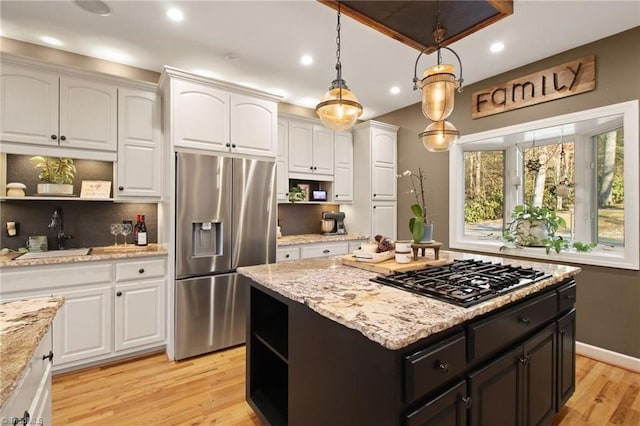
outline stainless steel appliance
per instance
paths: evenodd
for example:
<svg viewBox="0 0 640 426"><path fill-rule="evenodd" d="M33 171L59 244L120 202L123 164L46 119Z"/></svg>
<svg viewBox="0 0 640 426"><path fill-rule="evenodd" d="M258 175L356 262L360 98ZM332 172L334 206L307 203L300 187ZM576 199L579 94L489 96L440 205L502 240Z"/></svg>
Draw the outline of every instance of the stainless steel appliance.
<svg viewBox="0 0 640 426"><path fill-rule="evenodd" d="M521 287L551 277L547 274L533 269L468 259L470 260L456 260L451 263L438 267L431 267L419 270L406 272L399 272L386 276L374 277L371 281L391 286L465 307L474 305L517 289Z"/></svg>
<svg viewBox="0 0 640 426"><path fill-rule="evenodd" d="M343 212L323 211L322 214L321 227L323 235L327 235L346 234L346 228L344 222L345 217L345 213Z"/></svg>
<svg viewBox="0 0 640 426"><path fill-rule="evenodd" d="M175 359L181 359L239 344L245 343L245 295L247 286L244 278L236 273L236 267L275 262L276 240L275 162L184 153L176 153L176 218Z"/></svg>

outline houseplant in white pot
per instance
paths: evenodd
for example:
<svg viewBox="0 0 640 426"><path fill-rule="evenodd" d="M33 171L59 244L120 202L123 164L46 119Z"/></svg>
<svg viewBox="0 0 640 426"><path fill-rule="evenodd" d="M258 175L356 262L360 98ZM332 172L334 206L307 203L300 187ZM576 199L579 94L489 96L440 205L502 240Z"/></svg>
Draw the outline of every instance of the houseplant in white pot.
<svg viewBox="0 0 640 426"><path fill-rule="evenodd" d="M76 167L71 158L54 158L39 156L35 156L30 159L35 163L35 167L39 172L38 178L44 182L37 185L37 190L38 194L73 195L73 181L76 171Z"/></svg>

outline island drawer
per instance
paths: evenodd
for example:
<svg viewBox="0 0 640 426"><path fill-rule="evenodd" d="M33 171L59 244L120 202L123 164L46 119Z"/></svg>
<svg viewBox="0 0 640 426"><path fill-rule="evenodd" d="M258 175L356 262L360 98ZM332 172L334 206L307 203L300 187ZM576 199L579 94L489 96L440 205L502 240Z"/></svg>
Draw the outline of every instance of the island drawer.
<svg viewBox="0 0 640 426"><path fill-rule="evenodd" d="M468 341L469 361L490 355L506 347L515 341L531 332L554 317L557 312L557 296L555 290L529 301L521 303L489 318L471 324L468 328Z"/></svg>
<svg viewBox="0 0 640 426"><path fill-rule="evenodd" d="M276 262L279 262L293 260L298 260L300 257L300 247L289 247L287 248L281 248L277 249L276 258Z"/></svg>
<svg viewBox="0 0 640 426"><path fill-rule="evenodd" d="M404 357L404 394L405 402L410 402L435 389L463 372L466 368L466 336L461 332L439 343Z"/></svg>
<svg viewBox="0 0 640 426"><path fill-rule="evenodd" d="M576 302L577 292L576 281L572 280L558 289L558 304L559 312L563 312L572 308Z"/></svg>
<svg viewBox="0 0 640 426"><path fill-rule="evenodd" d="M303 259L319 257L324 257L343 254L348 254L348 242L342 243L336 243L317 245L313 245L305 246L301 247L301 258Z"/></svg>
<svg viewBox="0 0 640 426"><path fill-rule="evenodd" d="M166 277L166 263L165 259L156 259L152 260L147 260L131 262L116 263L116 280L117 282L158 277Z"/></svg>

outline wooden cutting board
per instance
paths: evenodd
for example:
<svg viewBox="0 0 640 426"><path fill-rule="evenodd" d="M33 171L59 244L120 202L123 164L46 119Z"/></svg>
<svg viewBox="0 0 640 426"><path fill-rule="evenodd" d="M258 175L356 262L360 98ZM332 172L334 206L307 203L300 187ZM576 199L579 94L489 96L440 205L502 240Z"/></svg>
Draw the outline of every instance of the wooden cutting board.
<svg viewBox="0 0 640 426"><path fill-rule="evenodd" d="M448 259L440 259L436 260L423 257L418 257L418 260L407 263L397 263L393 258L378 263L374 263L358 261L351 255L342 258L342 263L346 265L382 274L389 274L395 272L403 272L420 269L423 269L429 266L437 266L452 262Z"/></svg>

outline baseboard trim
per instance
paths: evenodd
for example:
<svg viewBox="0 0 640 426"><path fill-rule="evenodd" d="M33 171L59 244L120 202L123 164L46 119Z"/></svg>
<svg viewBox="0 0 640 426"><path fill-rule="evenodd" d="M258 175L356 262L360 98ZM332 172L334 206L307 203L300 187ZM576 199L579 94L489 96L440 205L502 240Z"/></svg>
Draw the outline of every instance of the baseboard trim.
<svg viewBox="0 0 640 426"><path fill-rule="evenodd" d="M600 361L638 373L640 373L640 359L605 349L576 341L576 353Z"/></svg>

